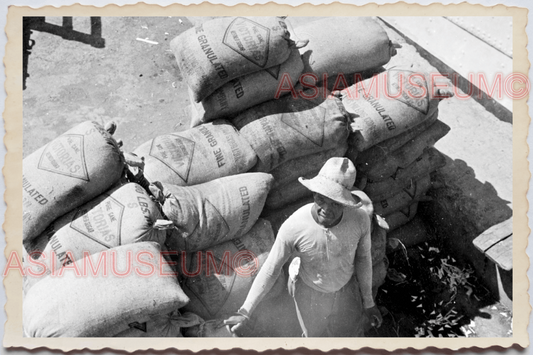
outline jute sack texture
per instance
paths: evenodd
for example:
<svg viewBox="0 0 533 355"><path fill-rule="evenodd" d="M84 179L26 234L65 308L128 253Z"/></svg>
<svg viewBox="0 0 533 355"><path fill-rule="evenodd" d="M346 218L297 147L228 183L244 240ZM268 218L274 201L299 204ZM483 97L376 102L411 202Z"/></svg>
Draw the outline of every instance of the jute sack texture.
<svg viewBox="0 0 533 355"><path fill-rule="evenodd" d="M53 140L48 144L34 152L23 160L23 240L27 241L38 236L52 221L75 208L89 201L107 190L120 178L124 168L124 159L114 138L99 123L86 121L71 129Z"/></svg>
<svg viewBox="0 0 533 355"><path fill-rule="evenodd" d="M393 152L401 148L402 146L415 139L435 123L438 119L438 108L431 116L412 128L394 137L381 142L359 153L356 148L351 146L349 150L355 150L355 159L358 164L362 164L370 166L373 162L382 161L386 159Z"/></svg>
<svg viewBox="0 0 533 355"><path fill-rule="evenodd" d="M289 93L288 91L279 91L280 87L295 86L298 81L303 69L303 63L298 50L294 46L287 61L279 65L252 73L232 80L218 89L200 102L196 104L192 99L191 111L192 109L191 127L220 118L227 118L258 104L278 98ZM193 91L189 90L190 96Z"/></svg>
<svg viewBox="0 0 533 355"><path fill-rule="evenodd" d="M418 205L418 201L415 201L410 205L390 214L390 215L386 216L385 219L389 226L389 235L393 231L412 220L416 216Z"/></svg>
<svg viewBox="0 0 533 355"><path fill-rule="evenodd" d="M299 157L335 148L342 146L348 137L347 114L341 102L337 97L329 95L326 90L316 90L302 91L296 99L291 95L255 106L245 111L232 120L242 135L250 144L258 156L258 161L252 171L269 172L286 161Z"/></svg>
<svg viewBox="0 0 533 355"><path fill-rule="evenodd" d="M287 175L291 175L291 180L287 180L286 176L281 183L274 182L274 187L269 192L265 205L268 209L277 209L307 196L312 196L312 192L304 186L298 181L298 177L303 177L309 180L317 175L321 168L328 159L332 157L342 157L346 151L347 145L343 147L335 148L321 153L317 153L307 156L297 158L286 162L275 169L271 172L273 176L283 176L283 172L287 172ZM302 173L297 174L298 170Z"/></svg>
<svg viewBox="0 0 533 355"><path fill-rule="evenodd" d="M368 179L366 186L373 184L373 188L381 191L389 186L393 186L396 184L405 185L412 180L416 180L423 176L428 174L446 165L446 158L438 150L433 147L431 147L423 151L425 152L412 163L406 167L397 169L395 173L390 177L379 181L375 181Z"/></svg>
<svg viewBox="0 0 533 355"><path fill-rule="evenodd" d="M77 268L81 274L86 270L86 276L76 276L75 270L64 270L62 277L48 276L33 287L27 294L23 304L23 324L25 334L31 337L103 337L117 334L130 328L131 323L143 323L148 321L156 314L169 313L184 306L189 300L180 287L171 269L161 256L159 245L154 242L142 242L121 246L92 255L71 265ZM105 258L103 264L107 265L107 276L103 276L102 266L98 267L100 258ZM91 268L99 269L95 277ZM88 259L93 266L84 264Z"/></svg>
<svg viewBox="0 0 533 355"><path fill-rule="evenodd" d="M27 274L24 278L24 288L29 288L53 270L57 270L67 263L71 263L80 260L84 257L122 245L145 241L152 241L162 245L166 238L166 231L156 229L154 226L157 220L162 218L159 208L142 187L134 183L129 183L110 190L82 206L75 209L56 220L38 237L28 243L26 249L41 263L45 265L47 270L44 275L33 277ZM45 256L40 256L38 252L42 252ZM38 273L37 267L33 266Z"/></svg>
<svg viewBox="0 0 533 355"><path fill-rule="evenodd" d="M272 189L281 188L291 182L295 181L302 176L307 178L318 170L324 165L326 161L333 157L342 157L345 153L348 147L347 142L342 142L338 147L321 152L289 160L276 168L269 172L274 177L274 184Z"/></svg>
<svg viewBox="0 0 533 355"><path fill-rule="evenodd" d="M417 201L426 200L425 194L431 185L427 179L421 179L418 184L414 184L414 188L402 190L394 195L389 196L385 199L379 200L375 200L373 204L375 213L382 216L386 216L403 208L408 206L414 202L412 201Z"/></svg>
<svg viewBox="0 0 533 355"><path fill-rule="evenodd" d="M150 181L157 181L182 186L188 186L202 183L222 177L246 172L255 165L257 158L255 152L249 144L229 122L224 120L217 120L188 130L159 136L143 144L134 151L135 154L145 158L144 176Z"/></svg>
<svg viewBox="0 0 533 355"><path fill-rule="evenodd" d="M346 76L353 73L358 73L373 68L377 68L387 63L396 51L383 28L373 19L369 17L332 17L308 23L293 29L293 40L309 40L305 47L300 48L304 65L304 74L314 74L318 80L309 76L301 79L302 81L312 85L322 81L324 76L333 77L339 74ZM339 75L338 79L343 80Z"/></svg>
<svg viewBox="0 0 533 355"><path fill-rule="evenodd" d="M136 322L129 325L130 328L118 334L114 335L114 337L183 337L181 330L184 328L192 327L198 325L202 320L196 315L189 313L182 314L177 310L170 313L159 314L152 317L149 321L142 323Z"/></svg>
<svg viewBox="0 0 533 355"><path fill-rule="evenodd" d="M179 274L182 279L181 283L184 291L191 300L184 310L194 313L205 319L221 318L235 312L243 303L253 282L255 276L263 264L274 243L274 235L270 223L260 218L255 225L243 236L234 240L214 246L201 252L187 254L185 261L182 254L180 264Z"/></svg>
<svg viewBox="0 0 533 355"><path fill-rule="evenodd" d="M432 115L437 109L440 100L453 95L448 91L437 90L434 86L428 75L421 73L415 73L407 70L391 69L371 78L359 82L342 91L342 101L352 118L350 125L351 134L349 140L350 145L355 146L359 151L363 151L381 142L396 136L416 126Z"/></svg>
<svg viewBox="0 0 533 355"><path fill-rule="evenodd" d="M182 75L193 93L194 102L199 102L228 82L239 77L281 64L289 58L292 44L283 17L224 17L211 20L186 31L171 41L170 47L175 56Z"/></svg>
<svg viewBox="0 0 533 355"><path fill-rule="evenodd" d="M254 225L263 209L266 198L273 182L272 175L264 173L246 173L218 179L206 183L188 187L163 184L163 192L166 196L163 206L163 213L172 221L176 227L167 238L167 247L172 251L197 251L242 236Z"/></svg>
<svg viewBox="0 0 533 355"><path fill-rule="evenodd" d="M374 181L384 180L394 174L398 168L405 168L422 155L425 149L432 146L449 132L450 127L440 121L438 121L421 134L390 154L385 159L368 164L365 162L357 165L358 171L362 172L370 179Z"/></svg>
<svg viewBox="0 0 533 355"><path fill-rule="evenodd" d="M272 210L265 208L261 216L261 218L268 220L271 224L274 232L277 236L279 229L284 222L297 210L301 207L309 203L313 202L313 197L307 197L302 199L284 206L284 207Z"/></svg>
<svg viewBox="0 0 533 355"><path fill-rule="evenodd" d="M415 180L403 181L396 181L392 179L387 180L388 184L382 183L381 182L375 183L367 183L364 190L373 201L380 201L396 194L402 191L408 192L412 195L414 195L419 191L425 189L429 189L431 186L431 179L429 173Z"/></svg>

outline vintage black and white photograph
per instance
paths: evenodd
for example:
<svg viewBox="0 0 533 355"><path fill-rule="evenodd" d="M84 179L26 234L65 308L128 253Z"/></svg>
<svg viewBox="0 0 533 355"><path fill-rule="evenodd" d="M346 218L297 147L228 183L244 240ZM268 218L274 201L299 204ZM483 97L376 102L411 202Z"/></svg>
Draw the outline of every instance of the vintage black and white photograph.
<svg viewBox="0 0 533 355"><path fill-rule="evenodd" d="M513 116L513 102L529 96L529 78L513 69L513 16L288 16L283 12L269 16L186 16L171 11L165 16L23 16L22 21L22 246L22 326L24 338L82 337L220 338L514 338L513 279L513 122L526 118Z"/></svg>

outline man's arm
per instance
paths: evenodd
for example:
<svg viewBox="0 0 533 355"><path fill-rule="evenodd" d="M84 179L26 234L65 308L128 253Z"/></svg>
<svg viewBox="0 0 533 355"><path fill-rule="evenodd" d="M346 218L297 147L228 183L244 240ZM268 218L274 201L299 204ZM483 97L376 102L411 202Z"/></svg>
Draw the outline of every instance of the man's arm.
<svg viewBox="0 0 533 355"><path fill-rule="evenodd" d="M372 267L371 246L370 223L364 235L360 239L356 254L354 267L361 293L363 302L363 306L366 314L370 319L372 326L380 327L382 320L381 315L373 300L372 291Z"/></svg>
<svg viewBox="0 0 533 355"><path fill-rule="evenodd" d="M288 260L295 247L287 239L285 230L288 229L282 226L267 259L261 268L253 283L251 288L244 303L237 312L238 314L225 320L223 324L232 325L231 331L239 335L246 321L257 306L264 297L270 290L279 276L283 265Z"/></svg>

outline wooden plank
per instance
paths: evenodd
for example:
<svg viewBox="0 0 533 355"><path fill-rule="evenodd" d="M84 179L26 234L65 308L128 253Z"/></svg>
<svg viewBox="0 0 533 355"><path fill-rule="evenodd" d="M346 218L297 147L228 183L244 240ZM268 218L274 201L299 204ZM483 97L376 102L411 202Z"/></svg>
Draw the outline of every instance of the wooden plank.
<svg viewBox="0 0 533 355"><path fill-rule="evenodd" d="M512 270L513 266L513 248L512 235L509 237L499 242L492 247L487 250L485 254L490 259L498 265L503 269L508 271Z"/></svg>
<svg viewBox="0 0 533 355"><path fill-rule="evenodd" d="M496 74L501 73L504 79L513 71L513 60L499 50L443 17L415 17L379 17L385 22L451 68L465 79L469 80L469 75L474 75L473 84L487 93L484 87L479 87L479 75L483 75L488 85L488 90L491 90L496 78ZM509 96L502 92L503 98L492 97L511 113L513 101ZM511 16L508 21L512 21Z"/></svg>
<svg viewBox="0 0 533 355"><path fill-rule="evenodd" d="M485 253L487 250L500 241L512 235L513 231L512 217L507 220L491 227L485 231L473 240L473 244L482 252Z"/></svg>

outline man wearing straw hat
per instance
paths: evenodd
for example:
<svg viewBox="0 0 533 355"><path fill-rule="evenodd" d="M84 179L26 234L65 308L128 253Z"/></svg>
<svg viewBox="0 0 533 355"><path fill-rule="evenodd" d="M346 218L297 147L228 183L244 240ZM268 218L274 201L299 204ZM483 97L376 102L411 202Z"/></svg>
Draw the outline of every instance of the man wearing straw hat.
<svg viewBox="0 0 533 355"><path fill-rule="evenodd" d="M355 182L356 170L352 162L346 158L331 158L324 165L317 176L312 179L299 178L300 182L313 192L314 203L303 206L287 219L281 227L268 258L255 279L244 303L235 316L225 320L225 324L232 325L231 331L238 335L243 331L251 314L258 304L271 288L280 274L283 266L292 256L299 257L301 263L297 276L289 276L289 292L294 300L298 318L304 337L335 336L333 337L362 336L363 311L370 320L372 325L379 327L382 321L381 314L373 301L372 292L372 270L370 228L370 218L350 191Z"/></svg>

